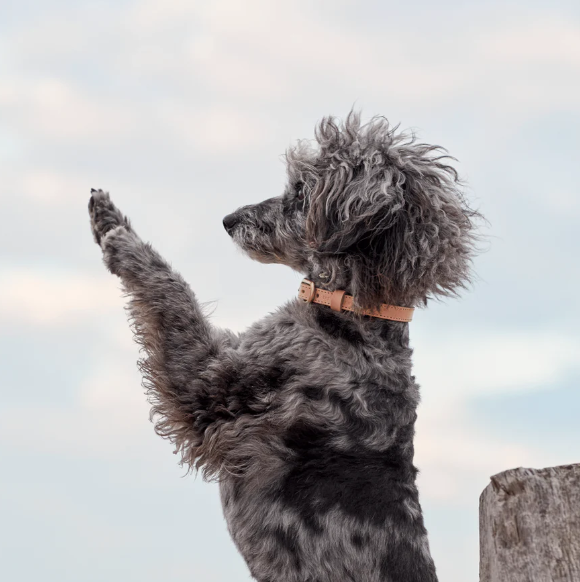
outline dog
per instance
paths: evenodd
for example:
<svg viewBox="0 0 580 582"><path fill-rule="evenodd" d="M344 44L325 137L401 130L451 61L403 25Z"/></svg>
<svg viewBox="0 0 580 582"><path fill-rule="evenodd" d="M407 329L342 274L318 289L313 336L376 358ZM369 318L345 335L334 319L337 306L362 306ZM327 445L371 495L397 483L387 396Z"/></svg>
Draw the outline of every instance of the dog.
<svg viewBox="0 0 580 582"><path fill-rule="evenodd" d="M282 194L255 205L242 207L224 218L224 227L235 243L252 258L265 263L282 263L306 276L300 295L239 335L211 326L188 283L147 243L141 240L130 223L103 190L93 190L88 206L94 239L102 249L105 266L120 279L129 299L128 312L134 335L147 356L139 362L156 432L173 443L185 466L219 482L222 505L229 530L253 577L260 582L437 582L418 495L413 442L419 387L412 373L412 351L409 345L409 314L432 298L456 295L470 283L479 213L467 204L461 183L443 148L418 143L415 137L400 132L379 116L361 125L360 114L351 111L343 123L328 116L317 125L314 142L300 141L286 152L288 182Z"/></svg>

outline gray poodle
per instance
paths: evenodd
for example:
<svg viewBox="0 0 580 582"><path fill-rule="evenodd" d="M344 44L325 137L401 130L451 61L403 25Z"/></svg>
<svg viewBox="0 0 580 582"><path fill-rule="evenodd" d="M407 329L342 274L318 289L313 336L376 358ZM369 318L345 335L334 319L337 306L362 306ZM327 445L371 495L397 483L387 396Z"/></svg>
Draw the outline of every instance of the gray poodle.
<svg viewBox="0 0 580 582"><path fill-rule="evenodd" d="M420 390L412 373L408 320L413 307L426 305L428 298L454 295L469 282L471 261L476 249L475 221L480 215L466 204L455 169L444 163L444 150L396 132L383 117L361 126L359 115L351 111L343 125L327 117L317 127L315 144L303 141L287 152L288 182L282 194L255 205L242 207L224 219L225 230L250 257L265 263L282 263L307 276L300 295L239 335L212 327L188 284L135 230L102 190L93 190L89 205L92 230L108 269L120 278L130 301L128 310L135 337L147 356L140 363L157 433L173 442L185 465L219 480L223 509L231 535L255 579L262 582L431 582L437 581L415 482L417 471L413 464L413 435ZM258 283L254 292L264 293L264 285Z"/></svg>

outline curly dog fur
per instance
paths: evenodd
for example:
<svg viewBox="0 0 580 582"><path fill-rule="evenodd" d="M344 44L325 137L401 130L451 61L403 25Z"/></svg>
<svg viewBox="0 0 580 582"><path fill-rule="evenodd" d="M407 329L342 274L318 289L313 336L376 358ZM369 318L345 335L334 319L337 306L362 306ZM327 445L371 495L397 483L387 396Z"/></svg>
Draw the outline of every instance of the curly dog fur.
<svg viewBox="0 0 580 582"><path fill-rule="evenodd" d="M231 535L255 579L261 582L436 582L415 481L417 471L413 464L413 440L419 392L412 370L408 324L341 312L295 299L238 335L211 327L189 286L150 245L141 240L104 191L93 191L89 205L93 233L109 270L120 278L128 296L130 317L136 338L147 355L140 363L157 433L174 443L183 463L219 480L223 508ZM399 133L382 117L361 126L359 115L351 112L343 124L326 117L317 128L315 145L303 141L286 153L289 180L283 194L252 206L244 206L224 219L224 226L235 242L255 260L287 264L327 290L345 289L361 308L374 308L384 302L408 307L425 305L430 298L455 294L468 283L476 239L474 226L478 213L467 206L455 170L445 163L445 151Z"/></svg>

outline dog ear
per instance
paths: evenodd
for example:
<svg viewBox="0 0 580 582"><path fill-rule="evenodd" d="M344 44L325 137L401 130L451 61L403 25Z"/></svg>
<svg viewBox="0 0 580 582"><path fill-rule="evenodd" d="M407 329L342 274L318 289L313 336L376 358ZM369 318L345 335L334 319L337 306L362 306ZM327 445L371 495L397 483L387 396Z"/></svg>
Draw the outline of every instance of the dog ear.
<svg viewBox="0 0 580 582"><path fill-rule="evenodd" d="M373 308L383 302L407 305L425 304L430 297L454 295L469 282L471 258L475 251L474 218L480 214L469 208L462 195L456 171L444 163L445 153L441 148L415 143L414 138L395 134L384 119L374 120L361 130L358 120L349 117L342 132L335 123L324 120L317 134L321 147L321 158L330 162L312 192L307 220L307 238L319 256L342 257L344 266L350 271L351 290L361 308Z"/></svg>

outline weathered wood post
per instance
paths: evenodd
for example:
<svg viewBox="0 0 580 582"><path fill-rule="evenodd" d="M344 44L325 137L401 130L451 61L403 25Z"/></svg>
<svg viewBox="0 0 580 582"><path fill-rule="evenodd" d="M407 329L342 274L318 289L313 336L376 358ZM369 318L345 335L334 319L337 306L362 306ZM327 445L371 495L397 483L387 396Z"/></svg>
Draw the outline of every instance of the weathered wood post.
<svg viewBox="0 0 580 582"><path fill-rule="evenodd" d="M491 477L491 482L480 496L480 582L580 582L580 464L535 470L522 468L509 470Z"/></svg>

